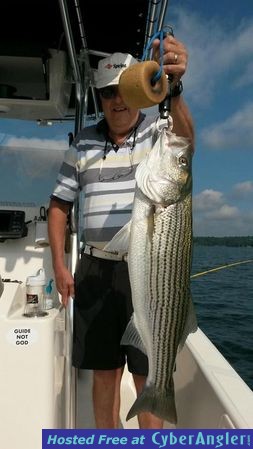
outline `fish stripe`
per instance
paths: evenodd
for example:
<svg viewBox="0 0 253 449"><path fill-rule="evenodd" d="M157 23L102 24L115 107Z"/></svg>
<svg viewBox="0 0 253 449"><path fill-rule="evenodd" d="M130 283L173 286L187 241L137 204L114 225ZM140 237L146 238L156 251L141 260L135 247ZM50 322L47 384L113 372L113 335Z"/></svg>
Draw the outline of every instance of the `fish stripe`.
<svg viewBox="0 0 253 449"><path fill-rule="evenodd" d="M154 350L153 356L157 361L153 367L160 367L163 371L151 373L149 377L156 376L152 380L159 388L164 389L171 388L166 383L171 378L170 374L173 373L176 354L185 323L188 310L189 294L189 279L191 256L191 216L187 212L189 205L185 208L183 202L169 207L155 218L155 225L151 249L150 280L150 308L149 315L153 323L152 327L153 331ZM166 330L165 335L161 335L160 329ZM165 385L161 384L161 380L166 381ZM190 201L187 198L186 203Z"/></svg>

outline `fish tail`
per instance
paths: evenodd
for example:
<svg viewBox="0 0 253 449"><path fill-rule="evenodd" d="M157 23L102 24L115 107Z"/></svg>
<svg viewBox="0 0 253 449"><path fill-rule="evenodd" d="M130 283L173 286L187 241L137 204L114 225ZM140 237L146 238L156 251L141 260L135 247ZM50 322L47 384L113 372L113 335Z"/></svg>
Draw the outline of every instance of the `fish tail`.
<svg viewBox="0 0 253 449"><path fill-rule="evenodd" d="M155 386L145 386L142 392L137 398L129 411L126 419L128 420L132 418L142 412L149 412L160 418L169 422L173 424L177 424L177 414L176 410L174 392L173 390L169 392L165 393L156 389Z"/></svg>

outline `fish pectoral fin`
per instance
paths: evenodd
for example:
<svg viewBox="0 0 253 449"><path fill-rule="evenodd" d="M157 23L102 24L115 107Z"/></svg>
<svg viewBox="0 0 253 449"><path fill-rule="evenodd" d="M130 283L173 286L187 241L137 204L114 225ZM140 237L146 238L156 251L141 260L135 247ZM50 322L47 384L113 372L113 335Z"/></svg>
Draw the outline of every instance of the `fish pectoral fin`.
<svg viewBox="0 0 253 449"><path fill-rule="evenodd" d="M120 252L126 252L128 251L130 235L131 221L131 220L119 230L112 239L112 240L105 245L103 249L104 251L115 252L115 251Z"/></svg>
<svg viewBox="0 0 253 449"><path fill-rule="evenodd" d="M189 299L187 316L186 319L185 324L181 338L178 349L179 353L182 350L186 340L189 334L197 331L198 327L197 319L193 302L191 296Z"/></svg>
<svg viewBox="0 0 253 449"><path fill-rule="evenodd" d="M126 328L121 340L121 345L131 345L138 349L146 355L146 350L139 333L135 325L134 320L134 316L133 314Z"/></svg>
<svg viewBox="0 0 253 449"><path fill-rule="evenodd" d="M134 403L128 413L126 420L128 420L142 412L149 412L162 419L167 421L172 424L177 424L177 416L175 402L174 389L168 392L162 392L156 389L157 388L153 385L149 386L145 386L143 390Z"/></svg>

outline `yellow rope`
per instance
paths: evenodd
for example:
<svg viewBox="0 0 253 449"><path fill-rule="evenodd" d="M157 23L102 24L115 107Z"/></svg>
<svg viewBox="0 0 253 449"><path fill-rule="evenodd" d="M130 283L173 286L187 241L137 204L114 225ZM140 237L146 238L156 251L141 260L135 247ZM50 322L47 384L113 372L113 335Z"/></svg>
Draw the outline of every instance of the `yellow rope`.
<svg viewBox="0 0 253 449"><path fill-rule="evenodd" d="M234 266L241 264L243 264L253 262L253 259L248 259L250 260L246 260L232 263L221 266L211 269L195 274L191 276L191 279L204 275L211 272L215 272L219 270Z"/></svg>

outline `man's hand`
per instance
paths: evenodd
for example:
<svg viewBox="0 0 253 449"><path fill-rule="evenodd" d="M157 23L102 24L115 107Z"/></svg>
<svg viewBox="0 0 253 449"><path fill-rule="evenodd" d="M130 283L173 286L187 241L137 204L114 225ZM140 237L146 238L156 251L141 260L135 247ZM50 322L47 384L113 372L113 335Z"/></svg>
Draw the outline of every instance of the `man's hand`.
<svg viewBox="0 0 253 449"><path fill-rule="evenodd" d="M64 307L66 307L68 303L69 297L74 297L74 281L73 277L68 269L64 266L53 269L55 270L55 280L57 289L60 294L62 298L62 303Z"/></svg>
<svg viewBox="0 0 253 449"><path fill-rule="evenodd" d="M178 82L184 74L186 70L188 61L188 54L186 49L184 45L173 36L169 35L163 41L163 55L160 56L160 43L159 39L155 39L153 43L153 52L154 58L159 64L162 62L164 71L168 75L173 75L173 82ZM162 61L161 60L162 56Z"/></svg>

